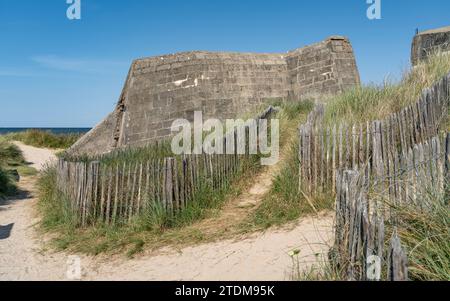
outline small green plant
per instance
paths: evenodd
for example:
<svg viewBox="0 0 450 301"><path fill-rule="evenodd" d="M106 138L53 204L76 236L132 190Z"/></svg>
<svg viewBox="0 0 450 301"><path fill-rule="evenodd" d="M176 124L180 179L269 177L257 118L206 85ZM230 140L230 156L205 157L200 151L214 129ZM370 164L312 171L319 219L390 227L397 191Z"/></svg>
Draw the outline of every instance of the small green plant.
<svg viewBox="0 0 450 301"><path fill-rule="evenodd" d="M310 266L306 270L301 268L302 264L301 259L298 264L293 264L293 269L294 271L292 275L292 280L297 281L342 281L345 279L341 276L345 274L339 270L328 262L324 261L314 264Z"/></svg>
<svg viewBox="0 0 450 301"><path fill-rule="evenodd" d="M64 231L69 231L75 228L76 222L69 202L64 195L59 192L56 186L56 178L57 176L55 167L49 166L47 169L43 170L38 180L37 185L39 192L39 208L43 218L42 223L44 229L53 229L58 228L66 230Z"/></svg>
<svg viewBox="0 0 450 301"><path fill-rule="evenodd" d="M127 257L132 258L133 258L135 254L142 252L144 247L145 243L142 239L136 239L132 241L133 246L127 253Z"/></svg>
<svg viewBox="0 0 450 301"><path fill-rule="evenodd" d="M10 195L16 192L16 186L10 174L7 172L1 167L0 168L0 199Z"/></svg>
<svg viewBox="0 0 450 301"><path fill-rule="evenodd" d="M1 139L0 142L0 166L6 167L8 166L12 167L16 167L24 164L25 162L24 158L20 149L15 145L6 141L5 139Z"/></svg>
<svg viewBox="0 0 450 301"><path fill-rule="evenodd" d="M11 170L17 170L21 176L32 172L31 169L25 170L28 168L24 159L22 153L18 147L10 143L3 139L0 139L0 199L13 194L17 191L15 180L11 173Z"/></svg>
<svg viewBox="0 0 450 301"><path fill-rule="evenodd" d="M38 174L38 171L34 168L25 164L26 165L24 165L17 167L17 171L21 177L25 177L34 176Z"/></svg>

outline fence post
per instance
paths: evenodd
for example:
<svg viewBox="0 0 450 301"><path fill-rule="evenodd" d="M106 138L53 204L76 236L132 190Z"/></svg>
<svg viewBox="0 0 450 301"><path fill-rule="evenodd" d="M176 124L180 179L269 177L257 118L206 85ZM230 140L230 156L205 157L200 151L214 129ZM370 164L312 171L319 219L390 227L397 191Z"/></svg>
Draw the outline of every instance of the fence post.
<svg viewBox="0 0 450 301"><path fill-rule="evenodd" d="M92 190L90 195L91 199L91 203L92 209L91 216L92 222L95 222L97 215L99 200L98 201L99 180L99 174L100 162L98 161L91 162L92 181L92 187L91 185Z"/></svg>
<svg viewBox="0 0 450 301"><path fill-rule="evenodd" d="M448 205L448 201L450 197L450 133L447 133L445 151L445 174L444 178L445 192L445 199Z"/></svg>
<svg viewBox="0 0 450 301"><path fill-rule="evenodd" d="M353 236L353 231L352 227L354 224L355 210L354 210L356 196L359 173L356 171L348 170L338 172L336 183L336 216L335 239L335 254L336 264L341 268L347 265L352 256ZM349 270L349 276L353 278L353 271Z"/></svg>
<svg viewBox="0 0 450 301"><path fill-rule="evenodd" d="M164 200L166 209L169 214L173 214L174 205L173 202L173 169L174 159L172 158L166 158L164 166L165 184L165 198Z"/></svg>
<svg viewBox="0 0 450 301"><path fill-rule="evenodd" d="M178 160L174 159L172 161L172 175L173 191L172 210L174 210L177 212L181 209L180 203L180 198L179 193L180 195L179 183L178 178L179 180L179 171L177 161Z"/></svg>
<svg viewBox="0 0 450 301"><path fill-rule="evenodd" d="M303 175L302 168L304 163L303 162L303 157L302 159L303 151L303 145L304 141L303 134L303 126L300 126L298 134L299 136L299 150L298 154L299 166L299 178L298 189L299 193L301 193L303 189L303 181L302 177Z"/></svg>
<svg viewBox="0 0 450 301"><path fill-rule="evenodd" d="M388 281L408 281L408 265L407 256L403 249L396 229L394 231L390 244L390 248L388 262Z"/></svg>

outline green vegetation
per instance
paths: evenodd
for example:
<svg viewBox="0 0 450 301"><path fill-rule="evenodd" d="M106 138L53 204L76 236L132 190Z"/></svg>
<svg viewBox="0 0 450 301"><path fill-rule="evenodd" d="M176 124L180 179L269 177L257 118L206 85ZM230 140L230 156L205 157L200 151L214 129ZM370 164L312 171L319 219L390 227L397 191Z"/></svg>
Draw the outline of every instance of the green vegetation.
<svg viewBox="0 0 450 301"><path fill-rule="evenodd" d="M10 172L11 169L17 168L23 166L25 162L22 155L21 151L14 145L7 142L0 138L0 198L13 194L16 190L16 186L13 177Z"/></svg>
<svg viewBox="0 0 450 301"><path fill-rule="evenodd" d="M297 281L344 281L344 271L341 271L327 261L320 261L316 264L314 264L307 269L300 268L304 265L301 258L293 258L293 271L291 277L292 280Z"/></svg>
<svg viewBox="0 0 450 301"><path fill-rule="evenodd" d="M3 140L0 136L0 163L3 167L10 166L19 166L25 163L22 153L19 148L15 145L10 143L4 139Z"/></svg>
<svg viewBox="0 0 450 301"><path fill-rule="evenodd" d="M16 186L14 182L14 180L8 172L1 167L0 168L0 199L10 195L16 192Z"/></svg>
<svg viewBox="0 0 450 301"><path fill-rule="evenodd" d="M48 166L45 170L42 171L37 183L37 186L39 190L39 207L43 215L42 223L44 227L49 229L63 225L69 227L73 227L75 224L68 200L58 191L55 184L56 182L56 168Z"/></svg>
<svg viewBox="0 0 450 301"><path fill-rule="evenodd" d="M446 54L439 54L441 55L432 56L427 62L423 62L409 71L404 72L403 77L399 83L394 83L387 81L382 86L373 85L361 86L337 96L327 100L327 106L325 114L325 122L331 125L342 122L347 122L364 123L367 121L378 120L398 111L407 106L416 102L424 89L430 87L437 81L450 72L450 55Z"/></svg>
<svg viewBox="0 0 450 301"><path fill-rule="evenodd" d="M48 131L45 131L32 129L26 131L15 133L11 133L4 136L6 140L13 141L19 141L31 146L43 148L60 149L64 149L68 148L74 144L81 136L81 134L54 134Z"/></svg>
<svg viewBox="0 0 450 301"><path fill-rule="evenodd" d="M173 153L172 153L170 141L165 140L144 147L134 148L126 148L120 149L108 154L96 157L82 156L70 156L64 153L62 156L65 160L75 162L89 162L94 160L100 162L106 166L116 166L117 164L140 162L146 162L150 160L167 158L168 157L174 157Z"/></svg>
<svg viewBox="0 0 450 301"><path fill-rule="evenodd" d="M21 177L34 176L38 174L38 171L34 168L28 165L28 163L24 163L24 165L18 166L16 169L19 174Z"/></svg>
<svg viewBox="0 0 450 301"><path fill-rule="evenodd" d="M265 229L275 225L281 225L296 220L302 216L319 212L324 210L328 210L333 208L334 199L330 196L325 195L320 198L316 198L312 201L298 191L299 164L297 154L298 145L294 145L291 149L290 157L283 163L282 171L275 178L270 192L265 197L262 203L244 226L252 228Z"/></svg>
<svg viewBox="0 0 450 301"><path fill-rule="evenodd" d="M0 167L7 171L10 170L17 170L21 176L29 176L36 175L37 171L33 168L28 165L24 158L20 149L15 145L9 142L5 139L0 137Z"/></svg>
<svg viewBox="0 0 450 301"><path fill-rule="evenodd" d="M26 176L32 176L37 174L37 170L29 166L25 160L20 149L15 145L9 142L3 137L0 136L0 197L4 197L15 193L17 189L14 177L12 172L16 170L21 177Z"/></svg>
<svg viewBox="0 0 450 301"><path fill-rule="evenodd" d="M168 214L159 205L151 206L127 224L115 225L98 224L86 229L80 229L71 211L69 200L65 199L63 195L56 190L56 168L49 168L43 172L38 182L39 196L39 208L43 217L42 224L43 230L52 232L57 234L57 238L53 240L54 247L60 250L68 250L95 255L105 252L127 253L128 257L142 251L144 247L155 249L170 244L174 245L202 241L206 238L194 229L188 227L200 220L213 216L218 212L229 197L239 194L241 180L257 172L259 167L256 160L247 161L236 178L229 185L218 191L212 189L206 185L195 194L195 202L191 202L186 209L173 216Z"/></svg>
<svg viewBox="0 0 450 301"><path fill-rule="evenodd" d="M400 239L405 247L408 255L409 267L409 276L411 280L422 281L448 281L450 278L450 220L448 198L442 195L438 196L429 191L419 202L427 205L425 210L419 210L414 206L406 206L394 208L399 222L397 226Z"/></svg>
<svg viewBox="0 0 450 301"><path fill-rule="evenodd" d="M314 204L298 191L299 170L298 149L298 125L306 121L306 117L312 109L314 105L311 101L304 101L299 103L291 102L284 104L279 104L281 111L279 114L280 124L280 129L281 167L280 171L275 177L271 190L265 197L262 203L257 209L242 226L245 230L265 229L275 225L281 225L287 222L297 220L300 216L309 214L332 208L333 198L325 196L323 198L314 200Z"/></svg>

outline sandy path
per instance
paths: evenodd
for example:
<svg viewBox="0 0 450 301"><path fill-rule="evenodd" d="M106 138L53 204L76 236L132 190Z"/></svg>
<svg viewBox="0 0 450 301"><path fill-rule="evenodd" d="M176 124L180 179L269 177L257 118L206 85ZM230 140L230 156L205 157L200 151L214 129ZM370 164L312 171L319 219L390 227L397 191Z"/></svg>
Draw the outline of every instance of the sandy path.
<svg viewBox="0 0 450 301"><path fill-rule="evenodd" d="M39 220L36 217L34 210L35 200L29 191L21 193L18 198L6 201L0 201L0 224L2 235L0 235L0 280L55 280L62 279L66 268L63 264L66 256L43 253L41 241L34 227ZM20 189L32 189L36 179L28 178L23 178L20 184ZM7 225L12 229L8 238L5 230Z"/></svg>
<svg viewBox="0 0 450 301"><path fill-rule="evenodd" d="M95 273L88 271L85 275L85 279L115 280L119 279L140 280L193 280L240 281L259 280L263 281L276 280L291 280L293 262L288 253L293 250L300 250L299 260L302 264L302 268L306 268L316 261L318 256L322 256L328 251L331 238L330 232L331 226L329 216L322 216L318 219L306 219L298 224L295 228L259 233L250 238L239 241L228 240L186 248L178 252L168 250L166 254L147 258L148 257L127 261L117 262L112 269L109 265L98 265Z"/></svg>
<svg viewBox="0 0 450 301"><path fill-rule="evenodd" d="M302 219L293 227L258 233L245 238L208 243L176 250L168 248L159 251L157 255L145 254L135 259L131 260L116 256L112 258L79 256L82 274L81 280L289 280L293 266L292 259L287 253L293 249L300 250L300 256L303 268L316 261L317 257L326 253L332 238L332 218L329 214ZM39 220L36 216L35 208L36 202L34 187L35 178L24 178L20 184L21 189L26 191L13 200L0 202L0 280L67 280L69 254L51 252L43 249L44 244L35 227ZM240 215L257 203L271 182L266 172L255 179L255 184L249 191L225 208L220 218L238 220ZM47 158L40 152L27 152L34 148L24 147L23 149L26 159L40 166L54 155L47 151ZM242 209L241 213L231 214L238 208ZM205 225L211 226L210 221L206 221ZM6 235L11 227L10 236ZM39 154L38 159L32 156Z"/></svg>
<svg viewBox="0 0 450 301"><path fill-rule="evenodd" d="M55 150L38 148L26 145L20 142L14 142L14 144L18 146L22 151L25 159L30 165L32 167L39 171L43 169L47 163L57 159L55 155L56 151Z"/></svg>
<svg viewBox="0 0 450 301"><path fill-rule="evenodd" d="M65 274L66 266L61 264L66 260L64 255L44 254L41 245L42 240L39 239L34 227L40 221L36 217L35 206L37 202L34 189L36 177L26 177L21 179L19 186L21 192L16 198L7 200L0 200L0 280L56 280L61 279L61 275ZM41 149L26 145L20 142L14 142L22 151L25 159L31 166L40 171L44 168L47 163L56 160L55 151L48 149Z"/></svg>

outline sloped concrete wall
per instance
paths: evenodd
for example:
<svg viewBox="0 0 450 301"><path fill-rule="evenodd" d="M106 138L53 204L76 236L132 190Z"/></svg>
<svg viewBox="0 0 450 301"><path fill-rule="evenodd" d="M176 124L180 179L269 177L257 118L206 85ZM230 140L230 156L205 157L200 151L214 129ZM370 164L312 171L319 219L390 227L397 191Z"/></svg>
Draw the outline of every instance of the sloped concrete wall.
<svg viewBox="0 0 450 301"><path fill-rule="evenodd" d="M335 36L316 44L284 54L270 54L207 52L202 51L188 52L136 60L132 65L116 109L107 119L72 148L69 152L107 152L117 147L142 146L171 136L170 127L175 119L182 118L193 121L194 111L202 111L205 118L217 118L222 120L237 117L254 110L267 100L279 99L285 101L313 97L317 98L326 94L335 94L360 83L359 75L350 42L345 37Z"/></svg>
<svg viewBox="0 0 450 301"><path fill-rule="evenodd" d="M114 149L114 139L113 141L114 130L117 121L117 117L115 111L107 116L103 121L77 141L68 151L72 155L84 155L82 154L98 155L110 152Z"/></svg>
<svg viewBox="0 0 450 301"><path fill-rule="evenodd" d="M132 74L132 78L126 95L123 132L118 146L129 145L143 145L151 141L162 139L170 135L170 127L175 119L184 118L193 121L194 111L202 110L205 118L217 118L222 119L235 117L237 113L244 113L267 100L275 98L286 99L289 91L286 64L283 54L250 54L228 53L191 52L139 60L135 62Z"/></svg>
<svg viewBox="0 0 450 301"><path fill-rule="evenodd" d="M417 65L420 61L425 60L429 55L437 52L438 51L443 51L445 52L450 51L450 26L448 27L440 28L422 32L416 35L413 40L412 46L411 57L411 61L413 66Z"/></svg>
<svg viewBox="0 0 450 301"><path fill-rule="evenodd" d="M318 98L327 94L332 95L339 93L349 88L360 84L360 79L352 47L348 39L340 36L333 36L322 42L289 52L286 58L288 66L288 70L291 81L291 99L298 99L308 97Z"/></svg>

